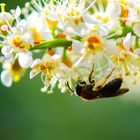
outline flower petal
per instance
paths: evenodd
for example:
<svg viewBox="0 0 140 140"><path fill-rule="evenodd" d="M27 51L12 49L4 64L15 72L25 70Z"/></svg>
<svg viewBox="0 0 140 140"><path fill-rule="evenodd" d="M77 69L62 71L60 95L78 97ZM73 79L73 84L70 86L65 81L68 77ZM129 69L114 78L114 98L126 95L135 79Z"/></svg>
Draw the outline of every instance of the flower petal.
<svg viewBox="0 0 140 140"><path fill-rule="evenodd" d="M12 76L9 72L5 71L2 71L1 76L1 81L3 85L7 87L11 87L13 79L12 80Z"/></svg>
<svg viewBox="0 0 140 140"><path fill-rule="evenodd" d="M19 56L19 60L18 58L20 66L24 68L29 68L31 66L33 59L31 55L23 53L22 52Z"/></svg>

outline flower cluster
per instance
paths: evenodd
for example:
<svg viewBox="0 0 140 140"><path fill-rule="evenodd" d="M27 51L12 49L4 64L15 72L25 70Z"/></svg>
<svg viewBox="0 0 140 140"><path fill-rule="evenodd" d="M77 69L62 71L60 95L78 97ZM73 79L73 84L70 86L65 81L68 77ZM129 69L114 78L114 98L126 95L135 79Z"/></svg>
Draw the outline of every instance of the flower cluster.
<svg viewBox="0 0 140 140"><path fill-rule="evenodd" d="M135 84L139 76L140 64L140 0L109 0L107 4L105 5L98 1L94 0L37 0L33 0L29 3L26 3L24 8L17 7L16 9L9 12L5 12L5 4L1 2L0 25L0 43L1 55L0 60L3 69L1 73L1 83L10 88L13 82L18 82L25 73L26 69L30 69L30 79L31 79L40 73L43 84L42 92L52 93L55 86L57 85L61 92L65 92L68 88L66 83L68 82L69 86L73 87L73 83L75 83L79 77L87 81L93 63L95 67L94 74L94 79L99 80L109 73L113 68L114 70L110 78L121 77L124 79L127 77L131 78L132 83Z"/></svg>

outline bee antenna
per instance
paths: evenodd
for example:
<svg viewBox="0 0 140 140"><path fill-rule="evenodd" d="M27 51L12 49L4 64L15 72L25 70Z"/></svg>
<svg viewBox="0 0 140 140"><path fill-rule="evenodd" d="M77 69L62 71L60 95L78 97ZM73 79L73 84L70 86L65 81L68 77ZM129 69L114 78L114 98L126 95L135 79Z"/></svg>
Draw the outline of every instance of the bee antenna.
<svg viewBox="0 0 140 140"><path fill-rule="evenodd" d="M74 91L70 86L68 80L67 82L67 86L71 92L75 92Z"/></svg>
<svg viewBox="0 0 140 140"><path fill-rule="evenodd" d="M92 67L89 77L89 81L90 83L94 83L94 80L90 80L92 79L92 76L94 72L94 65L93 63Z"/></svg>

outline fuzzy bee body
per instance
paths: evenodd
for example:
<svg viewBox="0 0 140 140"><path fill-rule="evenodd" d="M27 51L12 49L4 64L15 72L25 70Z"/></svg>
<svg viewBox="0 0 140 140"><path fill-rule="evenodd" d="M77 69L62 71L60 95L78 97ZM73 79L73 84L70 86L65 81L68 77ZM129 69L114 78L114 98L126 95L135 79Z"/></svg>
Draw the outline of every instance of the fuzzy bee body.
<svg viewBox="0 0 140 140"><path fill-rule="evenodd" d="M89 100L98 98L99 94L97 93L99 92L93 91L93 85L90 84L83 87L77 84L75 88L77 95L85 99Z"/></svg>
<svg viewBox="0 0 140 140"><path fill-rule="evenodd" d="M107 76L97 83L95 83L95 80L90 80L93 78L91 78L94 71L94 64L93 67L90 73L89 78L89 83L91 84L86 84L86 82L84 81L78 80L78 82L75 87L75 90L76 94L82 98L86 100L90 100L104 98L113 97L122 95L127 92L130 90L127 88L121 88L121 87L123 80L122 78L116 78L112 80L107 83L106 82L111 75L114 70L114 68ZM68 83L67 84L68 88L73 92L75 91L73 90L71 89Z"/></svg>
<svg viewBox="0 0 140 140"><path fill-rule="evenodd" d="M75 90L76 88L76 91L77 95L83 98L83 99L90 100L102 98L112 97L119 96L129 91L129 89L128 88L124 88L120 89L120 88L122 84L122 78L118 78L114 79L106 84L104 87L98 90L94 90L94 85L91 84L83 86L83 87L78 84L77 83Z"/></svg>

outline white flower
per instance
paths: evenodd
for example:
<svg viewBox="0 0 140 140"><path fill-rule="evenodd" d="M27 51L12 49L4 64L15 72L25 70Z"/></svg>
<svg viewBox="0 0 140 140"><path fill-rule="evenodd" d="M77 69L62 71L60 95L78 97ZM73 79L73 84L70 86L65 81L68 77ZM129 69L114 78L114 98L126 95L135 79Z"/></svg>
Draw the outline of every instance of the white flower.
<svg viewBox="0 0 140 140"><path fill-rule="evenodd" d="M21 14L21 10L19 6L17 6L15 13L15 18L17 19Z"/></svg>
<svg viewBox="0 0 140 140"><path fill-rule="evenodd" d="M131 33L128 33L124 39L123 41L123 45L127 48L130 49L132 41L132 38Z"/></svg>
<svg viewBox="0 0 140 140"><path fill-rule="evenodd" d="M94 14L84 15L83 18L85 23L90 31L92 31L92 30L97 32L101 35L99 36L107 36L112 29L116 29L120 27L120 24L118 20L117 19L120 14L121 10L120 6L117 2L109 1L107 5L107 7L105 11L103 7L103 6L104 5L98 2L98 4L99 10L95 5L93 8L95 12Z"/></svg>
<svg viewBox="0 0 140 140"><path fill-rule="evenodd" d="M8 71L4 70L3 72L2 70L1 77L1 81L3 85L7 87L11 87L13 80L12 76Z"/></svg>
<svg viewBox="0 0 140 140"><path fill-rule="evenodd" d="M75 40L74 40L72 44L72 51L73 53L77 53L80 54L82 49L84 48L84 46L82 42Z"/></svg>
<svg viewBox="0 0 140 140"><path fill-rule="evenodd" d="M31 66L33 59L31 55L27 53L20 53L18 59L20 66L27 69L28 68Z"/></svg>
<svg viewBox="0 0 140 140"><path fill-rule="evenodd" d="M8 87L9 87L11 86L13 82L15 82L19 81L21 77L22 77L24 73L24 69L20 66L18 61L17 59L15 60L11 60L7 59L9 60L5 60L4 59L3 64L2 66L3 70L1 74L1 81L3 84L4 85Z"/></svg>

